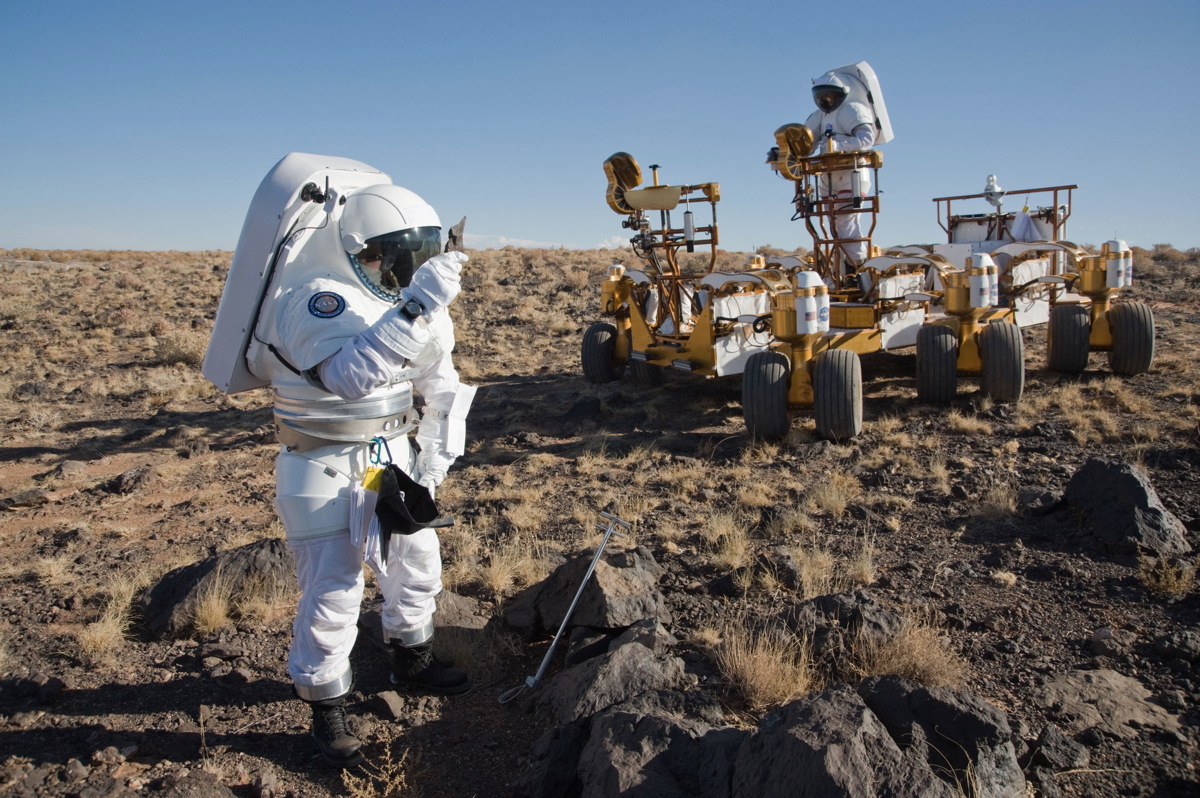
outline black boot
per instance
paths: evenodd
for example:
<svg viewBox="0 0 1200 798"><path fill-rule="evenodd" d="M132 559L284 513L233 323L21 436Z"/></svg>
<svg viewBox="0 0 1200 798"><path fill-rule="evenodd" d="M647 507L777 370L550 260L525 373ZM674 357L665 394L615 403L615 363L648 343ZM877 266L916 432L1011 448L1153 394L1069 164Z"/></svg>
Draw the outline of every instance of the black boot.
<svg viewBox="0 0 1200 798"><path fill-rule="evenodd" d="M330 765L340 768L354 767L362 762L361 741L351 733L347 724L345 709L345 696L337 698L310 702L313 714L312 733L322 757Z"/></svg>
<svg viewBox="0 0 1200 798"><path fill-rule="evenodd" d="M460 694L470 689L469 679L465 671L448 666L437 659L433 654L431 640L419 645L407 647L397 643L391 643L392 655L391 681L394 685L418 688L441 694Z"/></svg>

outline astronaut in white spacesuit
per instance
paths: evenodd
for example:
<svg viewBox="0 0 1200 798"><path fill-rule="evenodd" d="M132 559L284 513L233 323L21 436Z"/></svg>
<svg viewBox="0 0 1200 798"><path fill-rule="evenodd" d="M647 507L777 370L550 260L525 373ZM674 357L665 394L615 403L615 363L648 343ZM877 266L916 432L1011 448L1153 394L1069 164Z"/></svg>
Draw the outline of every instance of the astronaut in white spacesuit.
<svg viewBox="0 0 1200 798"><path fill-rule="evenodd" d="M374 462L389 460L433 493L462 449L466 415L474 389L461 384L451 359L455 332L447 309L459 293L463 253L440 251L440 222L433 208L411 191L391 184L375 184L329 198L330 218L290 234L279 254L276 277L262 307L247 358L251 372L272 385L281 451L276 460L276 505L293 552L301 592L287 667L297 694L313 706L313 735L323 758L338 767L361 762L361 744L346 725L345 700L352 687L350 656L364 588L362 528L352 540L354 494ZM390 537L386 558L375 568L383 598L383 637L392 650L391 682L446 695L469 690L467 673L442 663L432 655L434 599L441 589L441 563L436 530L426 528ZM414 387L426 401L418 424L413 402ZM411 448L408 433L415 428L419 453Z"/></svg>
<svg viewBox="0 0 1200 798"><path fill-rule="evenodd" d="M869 105L854 101L847 101L850 89L842 78L833 71L813 81L812 95L817 108L804 123L813 134L814 145L811 155L832 151L845 152L870 150L876 141L876 114ZM862 198L871 194L871 172L867 168L828 173L821 187L822 196L830 198L836 197L838 213L835 220L835 231L839 239L853 239L862 237L860 213L853 212L855 198ZM850 266L857 267L869 256L866 240L845 243L840 246Z"/></svg>

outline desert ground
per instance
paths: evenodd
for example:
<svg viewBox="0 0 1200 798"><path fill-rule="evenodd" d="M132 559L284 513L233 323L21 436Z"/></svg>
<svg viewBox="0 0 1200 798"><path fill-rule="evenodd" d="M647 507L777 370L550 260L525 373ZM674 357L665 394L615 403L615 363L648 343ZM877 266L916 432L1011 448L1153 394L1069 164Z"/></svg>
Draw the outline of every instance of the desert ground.
<svg viewBox="0 0 1200 798"><path fill-rule="evenodd" d="M899 671L921 682L968 688L1007 714L1019 749L1057 717L1036 698L1048 679L1067 669L1107 669L1130 678L1179 722L1177 731L1144 729L1130 737L1083 735L1089 764L1055 773L1052 786L1066 796L1196 795L1200 664L1163 648L1163 636L1200 636L1194 560L1115 559L1075 534L1079 521L1047 510L1088 457L1109 456L1144 469L1164 506L1184 523L1192 548L1200 546L1200 250L1136 249L1133 297L1152 306L1157 327L1156 358L1148 374L1115 378L1103 353L1093 353L1082 376L1045 371L1045 328L1024 330L1028 383L1016 405L993 405L965 378L950 408L917 403L912 352L864 356L864 428L860 437L840 444L817 440L810 415L799 413L785 442L755 442L744 431L738 382L669 374L662 385L586 383L579 365L580 337L597 316L597 283L620 251L472 250L455 316L461 378L481 387L469 423L469 445L437 497L458 523L443 536L446 587L499 621L507 601L567 558L591 553L600 538L594 524L606 507L634 525L616 548L645 546L665 569L661 583L686 662L721 700L729 723L752 726L773 706L824 684L820 668L772 693L721 655L787 600L861 587L913 620L909 650L861 663L861 674ZM287 583L211 595L183 630L159 639L135 612L138 596L172 570L259 540L283 536L272 506L275 443L267 391L223 396L199 372L231 253L0 250L0 423L0 794L114 796L222 786L239 795L420 795L426 798L512 795L545 719L497 697L535 671L549 641L522 639L495 623L483 645L444 651L473 676L473 691L451 699L405 696L398 720L381 710L378 694L387 689L385 659L364 638L354 655L357 680L350 708L373 765L356 773L334 772L317 762L307 731L308 709L292 696L285 666L295 588ZM800 583L788 585L753 567L782 546L799 565ZM724 266L744 263L745 253L721 253Z"/></svg>

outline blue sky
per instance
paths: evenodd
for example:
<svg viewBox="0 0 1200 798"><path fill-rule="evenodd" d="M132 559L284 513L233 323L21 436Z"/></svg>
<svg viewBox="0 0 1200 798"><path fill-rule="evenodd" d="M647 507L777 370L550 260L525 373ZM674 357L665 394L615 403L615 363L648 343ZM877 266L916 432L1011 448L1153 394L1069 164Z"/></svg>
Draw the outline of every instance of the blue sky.
<svg viewBox="0 0 1200 798"><path fill-rule="evenodd" d="M883 147L882 206L876 244L943 241L931 197L979 192L992 172L1007 189L1078 183L1068 236L1083 244L1121 236L1136 245L1200 246L1197 217L1200 2L898 2L818 3L696 0L687 3L425 2L74 2L0 0L0 174L0 247L194 250L234 248L250 198L270 166L291 150L343 156L368 162L426 198L448 223L467 215L468 246L598 246L629 237L605 202L604 158L617 150L630 152L643 164L660 163L664 183L721 182L719 221L724 249L809 245L801 223L791 221L790 186L762 164L775 127L809 116L811 79L831 68L866 59L879 76L897 138Z"/></svg>

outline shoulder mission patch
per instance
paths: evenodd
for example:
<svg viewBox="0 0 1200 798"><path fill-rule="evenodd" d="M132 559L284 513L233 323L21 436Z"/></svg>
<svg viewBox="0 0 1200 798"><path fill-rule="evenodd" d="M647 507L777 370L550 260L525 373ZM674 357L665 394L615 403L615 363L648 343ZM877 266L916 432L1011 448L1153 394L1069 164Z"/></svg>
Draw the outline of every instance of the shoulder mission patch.
<svg viewBox="0 0 1200 798"><path fill-rule="evenodd" d="M345 309L346 303L343 297L336 293L330 292L320 292L311 297L308 304L309 311L312 315L322 318L331 318L340 315Z"/></svg>

